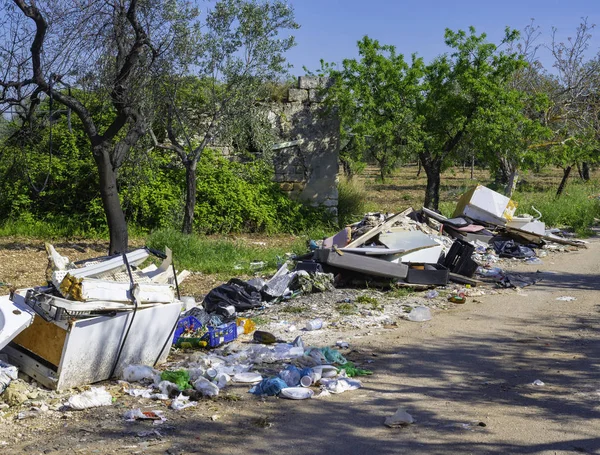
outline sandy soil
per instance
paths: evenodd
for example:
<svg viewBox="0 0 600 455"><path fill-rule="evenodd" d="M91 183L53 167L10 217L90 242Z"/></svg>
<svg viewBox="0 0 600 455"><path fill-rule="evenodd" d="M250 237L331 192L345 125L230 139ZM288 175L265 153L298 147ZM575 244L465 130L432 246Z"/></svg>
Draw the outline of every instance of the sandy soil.
<svg viewBox="0 0 600 455"><path fill-rule="evenodd" d="M247 387L233 386L225 396L179 412L166 409L162 404L120 395L114 383L107 384L118 400L113 406L78 412L52 411L31 419L19 420L6 416L0 423L1 454L75 453L172 454L204 453L219 454L257 453L350 454L573 454L577 453L600 454L600 333L598 329L600 278L600 241L593 241L588 249L546 257L542 265L517 265L525 273L542 272L543 281L521 291L472 298L464 305L434 312L432 320L421 324L400 320L396 328L369 330L343 330L334 335L351 343L350 359L367 364L376 373L363 381L364 388L323 399L296 402L275 398L259 399L246 393ZM159 427L147 422L124 422L122 414L133 407L164 410L168 421ZM409 427L393 429L383 426L384 418L404 407L417 421ZM576 296L576 301L557 301L560 296ZM531 385L538 378L545 386Z"/></svg>

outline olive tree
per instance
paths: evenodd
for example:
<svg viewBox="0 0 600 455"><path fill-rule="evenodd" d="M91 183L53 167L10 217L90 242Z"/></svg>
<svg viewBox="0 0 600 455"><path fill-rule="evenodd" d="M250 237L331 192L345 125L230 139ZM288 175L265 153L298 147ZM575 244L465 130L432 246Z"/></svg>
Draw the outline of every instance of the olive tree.
<svg viewBox="0 0 600 455"><path fill-rule="evenodd" d="M196 185L197 165L206 148L214 148L246 137L259 149L268 149L270 126L266 120L267 104L263 103L269 92L269 82L278 80L289 69L284 55L295 43L294 37L288 32L299 27L294 18L294 10L283 0L258 1L254 0L220 0L207 12L202 23L202 34L191 52L191 61L177 78L171 78L165 83L163 103L165 107L165 118L157 126L166 130L167 136L163 142L157 138L155 145L176 155L186 169L186 187L184 217L182 229L183 233L192 233L196 200Z"/></svg>
<svg viewBox="0 0 600 455"><path fill-rule="evenodd" d="M128 244L127 224L118 194L117 173L130 151L146 133L152 117L151 92L155 87L153 75L165 71L194 33L194 19L199 12L184 0L89 0L81 2L66 0L8 0L3 2L1 13L3 18L0 34L0 59L2 66L0 77L0 102L2 106L18 106L22 111L32 114L43 99L48 96L79 117L99 174L100 193L110 235L109 253L125 252ZM94 97L86 96L93 91Z"/></svg>

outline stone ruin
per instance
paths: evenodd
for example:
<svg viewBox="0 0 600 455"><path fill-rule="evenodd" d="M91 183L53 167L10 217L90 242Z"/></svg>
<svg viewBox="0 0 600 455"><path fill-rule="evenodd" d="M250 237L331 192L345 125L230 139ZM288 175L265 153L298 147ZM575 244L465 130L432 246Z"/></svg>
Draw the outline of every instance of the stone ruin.
<svg viewBox="0 0 600 455"><path fill-rule="evenodd" d="M326 111L321 101L321 91L328 83L330 79L313 76L298 77L297 87L289 89L287 100L273 105L269 114L269 119L281 141L274 146L275 179L291 197L304 201L314 206L325 206L332 214L337 215L338 197L337 182L339 166L339 136L340 122L336 113Z"/></svg>

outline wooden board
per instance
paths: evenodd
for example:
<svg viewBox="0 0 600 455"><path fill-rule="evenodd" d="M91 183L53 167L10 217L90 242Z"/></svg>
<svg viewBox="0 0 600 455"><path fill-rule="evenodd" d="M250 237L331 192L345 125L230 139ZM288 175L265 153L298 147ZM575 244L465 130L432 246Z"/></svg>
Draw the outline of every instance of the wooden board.
<svg viewBox="0 0 600 455"><path fill-rule="evenodd" d="M392 226L395 222L411 213L414 209L409 208L404 211L393 216L384 222L379 224L358 238L346 245L346 248L358 247L362 245L374 237L385 229Z"/></svg>
<svg viewBox="0 0 600 455"><path fill-rule="evenodd" d="M51 322L47 322L37 315L32 324L12 341L25 348L41 357L57 367L59 366L67 334L67 331Z"/></svg>

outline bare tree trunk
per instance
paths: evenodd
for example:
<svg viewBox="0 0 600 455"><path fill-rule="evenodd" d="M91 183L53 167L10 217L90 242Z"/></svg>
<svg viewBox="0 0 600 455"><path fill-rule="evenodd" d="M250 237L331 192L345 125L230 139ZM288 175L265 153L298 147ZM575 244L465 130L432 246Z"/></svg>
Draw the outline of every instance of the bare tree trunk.
<svg viewBox="0 0 600 455"><path fill-rule="evenodd" d="M518 181L518 169L514 168L509 176L509 180L507 185L505 188L505 195L510 198L511 198L516 188Z"/></svg>
<svg viewBox="0 0 600 455"><path fill-rule="evenodd" d="M417 177L419 177L422 169L422 164L420 158L418 160L418 168Z"/></svg>
<svg viewBox="0 0 600 455"><path fill-rule="evenodd" d="M182 230L183 234L193 234L194 212L196 201L196 194L197 188L196 175L197 163L192 161L185 163L186 173L186 194L183 225Z"/></svg>
<svg viewBox="0 0 600 455"><path fill-rule="evenodd" d="M109 230L110 236L109 254L117 254L126 252L128 245L128 232L126 220L120 202L117 185L117 173L112 164L110 159L109 146L104 144L94 146L93 150L93 154L99 173L100 191Z"/></svg>
<svg viewBox="0 0 600 455"><path fill-rule="evenodd" d="M569 166L563 170L563 177L558 188L556 195L558 197L562 194L568 178L572 169L572 166Z"/></svg>
<svg viewBox="0 0 600 455"><path fill-rule="evenodd" d="M585 181L589 181L590 179L590 170L589 163L587 162L583 162L582 165L582 179Z"/></svg>
<svg viewBox="0 0 600 455"><path fill-rule="evenodd" d="M474 180L474 166L475 158L473 154L471 157L470 180Z"/></svg>
<svg viewBox="0 0 600 455"><path fill-rule="evenodd" d="M439 199L441 176L441 171L442 159L433 157L427 152L420 153L420 155L424 170L427 176L427 180L424 206L433 210L437 210L439 205Z"/></svg>

